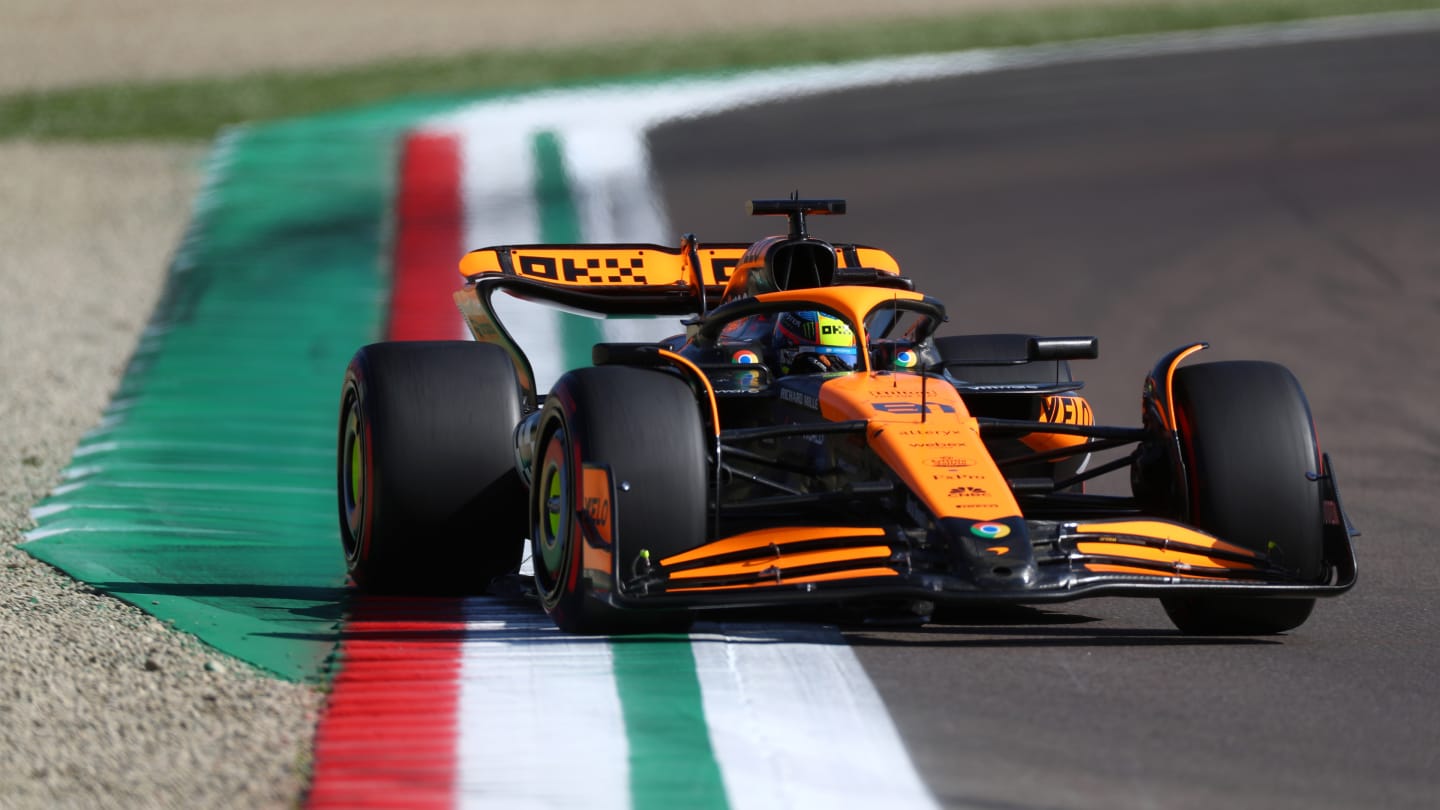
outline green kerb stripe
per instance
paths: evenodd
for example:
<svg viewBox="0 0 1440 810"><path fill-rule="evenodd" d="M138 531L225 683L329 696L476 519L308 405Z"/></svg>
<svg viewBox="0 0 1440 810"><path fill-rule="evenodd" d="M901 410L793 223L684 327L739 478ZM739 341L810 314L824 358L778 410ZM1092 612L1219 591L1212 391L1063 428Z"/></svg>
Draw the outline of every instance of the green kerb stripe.
<svg viewBox="0 0 1440 810"><path fill-rule="evenodd" d="M540 230L539 241L543 243L577 243L583 240L579 216L565 168L560 140L553 131L543 131L535 135L533 149L536 163L535 198L538 210ZM591 347L604 339L599 320L567 313L559 313L559 319L564 366L568 369L591 365Z"/></svg>
<svg viewBox="0 0 1440 810"><path fill-rule="evenodd" d="M630 747L630 783L633 806L639 810L661 810L665 808L726 808L727 804L719 767L710 743L694 656L687 635L616 638L612 643L615 676ZM539 215L541 243L575 243L583 241L579 213L564 165L562 144L554 132L544 131L535 135L533 150L537 166L535 194ZM563 313L560 320L563 357L567 368L590 365L590 346L605 339L599 320Z"/></svg>
<svg viewBox="0 0 1440 810"><path fill-rule="evenodd" d="M614 671L629 743L630 787L635 810L666 810L670 808L724 808L728 806L719 767L710 743L694 656L687 635L659 635L612 638Z"/></svg>
<svg viewBox="0 0 1440 810"><path fill-rule="evenodd" d="M128 601L229 654L288 679L325 679L343 613L345 568L337 540L335 493L336 398L347 360L357 347L380 336L388 282L383 265L397 141L414 120L456 107L458 100L431 100L236 130L216 148L201 205L172 267L165 294L100 425L84 439L68 473L70 485L41 503L37 531L24 550L111 595Z"/></svg>

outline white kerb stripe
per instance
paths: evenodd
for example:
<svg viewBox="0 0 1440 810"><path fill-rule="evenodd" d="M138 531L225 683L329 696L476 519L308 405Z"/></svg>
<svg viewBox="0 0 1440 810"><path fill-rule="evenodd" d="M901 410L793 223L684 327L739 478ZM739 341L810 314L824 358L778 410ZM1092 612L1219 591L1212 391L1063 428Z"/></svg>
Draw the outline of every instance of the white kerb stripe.
<svg viewBox="0 0 1440 810"><path fill-rule="evenodd" d="M585 242L678 244L679 236L670 234L668 219L662 207L662 198L653 180L648 152L643 134L632 128L630 121L620 125L570 126L559 137L567 176ZM600 325L606 340L624 342L653 342L685 331L679 317L606 318Z"/></svg>
<svg viewBox="0 0 1440 810"><path fill-rule="evenodd" d="M627 739L614 675L610 643L603 637L579 637L562 634L545 614L529 604L507 605L491 598L466 599L466 639L462 648L460 683L457 804L463 810L505 808L585 808L589 810L628 810L631 806Z"/></svg>
<svg viewBox="0 0 1440 810"><path fill-rule="evenodd" d="M678 242L678 235L670 233L667 217L662 207L662 198L652 181L648 150L642 134L635 129L632 121L622 121L620 125L566 126L561 143L569 182L579 215L581 229L586 242L644 242L668 245Z"/></svg>
<svg viewBox="0 0 1440 810"><path fill-rule="evenodd" d="M460 139L462 172L460 191L465 224L462 232L466 250L501 244L534 244L540 239L539 215L534 195L536 176L532 133L526 129L507 126L501 121L484 121L468 127L429 127L429 131L450 132ZM520 300L502 293L494 298L497 315L530 360L536 377L537 391L543 393L563 373L562 354L555 347L558 334L558 319L554 308ZM457 329L468 334L457 313Z"/></svg>
<svg viewBox="0 0 1440 810"><path fill-rule="evenodd" d="M883 702L854 654L836 628L806 625L744 625L704 624L691 637L711 740L732 810L773 810L850 808L899 810L937 807L910 760Z"/></svg>

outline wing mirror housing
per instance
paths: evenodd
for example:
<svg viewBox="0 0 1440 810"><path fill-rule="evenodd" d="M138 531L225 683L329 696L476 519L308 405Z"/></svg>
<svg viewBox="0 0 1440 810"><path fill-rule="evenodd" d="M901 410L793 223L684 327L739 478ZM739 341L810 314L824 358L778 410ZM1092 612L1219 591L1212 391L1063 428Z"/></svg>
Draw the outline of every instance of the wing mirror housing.
<svg viewBox="0 0 1440 810"><path fill-rule="evenodd" d="M1027 361L1047 361L1093 359L1098 358L1098 338L1090 336L1082 337L1038 337L1030 338L1027 345Z"/></svg>

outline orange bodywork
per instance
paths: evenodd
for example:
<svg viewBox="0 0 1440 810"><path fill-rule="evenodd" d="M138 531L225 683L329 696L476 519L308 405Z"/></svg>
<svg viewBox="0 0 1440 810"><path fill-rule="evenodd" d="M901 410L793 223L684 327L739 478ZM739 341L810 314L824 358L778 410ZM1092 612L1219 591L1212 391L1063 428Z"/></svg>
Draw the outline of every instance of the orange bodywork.
<svg viewBox="0 0 1440 810"><path fill-rule="evenodd" d="M582 468L581 493L581 505L600 538L607 543L613 542L612 521L611 483L608 469L591 464L585 464Z"/></svg>
<svg viewBox="0 0 1440 810"><path fill-rule="evenodd" d="M867 419L866 442L937 518L962 517L977 520L990 520L1021 515L1006 479L995 464L980 438L978 425L953 387L909 373L875 373L844 376L828 381L820 389L821 415L832 421Z"/></svg>
<svg viewBox="0 0 1440 810"><path fill-rule="evenodd" d="M671 566L717 556L769 548L774 549L778 558L783 544L817 540L856 537L884 537L884 529L872 527L777 527L748 532L719 540L661 560L662 565Z"/></svg>
<svg viewBox="0 0 1440 810"><path fill-rule="evenodd" d="M760 529L721 539L659 561L669 572L670 581L681 587L668 587L667 591L725 590L877 576L896 576L895 570L877 565L887 561L893 553L891 547L884 543L885 531L877 527L824 527L803 526ZM855 545L824 549L794 548L798 544L828 541L853 540ZM749 576L750 582L703 585L689 584L698 581ZM842 566L852 562L859 567L819 572L811 570L815 566ZM705 560L723 560L712 564L705 564ZM863 544L865 540L874 538L875 543Z"/></svg>
<svg viewBox="0 0 1440 810"><path fill-rule="evenodd" d="M1165 427L1171 431L1177 431L1178 425L1174 404L1173 389L1173 383L1175 371L1184 360L1191 355L1207 348L1207 344L1194 344L1178 354L1165 372L1165 402L1167 406L1167 411L1161 415L1166 421Z"/></svg>
<svg viewBox="0 0 1440 810"><path fill-rule="evenodd" d="M781 585L799 585L803 584L867 578L900 576L898 572L890 568L866 568L852 570L786 578L780 581L765 580L752 583L699 587L667 588L667 593L684 593L688 592L744 590Z"/></svg>
<svg viewBox="0 0 1440 810"><path fill-rule="evenodd" d="M1178 577L1187 579L1208 580L1216 580L1224 578L1179 571L1167 572L1150 569L1113 564L1095 563L1087 563L1084 567L1088 572L1148 576L1162 578L1169 578Z"/></svg>
<svg viewBox="0 0 1440 810"><path fill-rule="evenodd" d="M888 545L865 547L798 552L771 557L674 571L670 575L671 580L700 579L740 575L762 575L780 581L787 566L793 568L831 563L864 560L887 559L892 552Z"/></svg>
<svg viewBox="0 0 1440 810"><path fill-rule="evenodd" d="M613 487L608 467L587 463L582 466L580 481L580 503L582 512L598 537L604 544L600 546L587 545L590 564L605 566L608 571L613 559Z"/></svg>
<svg viewBox="0 0 1440 810"><path fill-rule="evenodd" d="M1037 421L1052 424L1091 426L1095 424L1093 412L1088 403L1083 397L1073 394L1046 396L1042 401ZM1045 433L1032 433L1019 438L1025 445L1037 453L1082 446L1089 441L1086 437L1073 435Z"/></svg>
<svg viewBox="0 0 1440 810"><path fill-rule="evenodd" d="M1165 563L1181 566L1195 566L1254 570L1255 564L1218 559L1200 554L1135 545L1101 542L1079 542L1076 549L1083 554L1128 558L1136 560Z"/></svg>
<svg viewBox="0 0 1440 810"><path fill-rule="evenodd" d="M519 277L533 279L564 287L671 286L692 284L695 276L688 254L681 250L656 246L543 246L517 246L506 249L484 249L472 251L463 256L459 265L461 273L469 279L488 273L512 272ZM721 259L740 256L744 248L701 250L703 265L705 256ZM725 283L707 278L706 284Z"/></svg>
<svg viewBox="0 0 1440 810"><path fill-rule="evenodd" d="M730 289L732 285L743 286L750 267L743 262L752 245L722 244L696 247L695 265L688 250L651 245L618 246L586 245L564 246L549 245L513 246L503 249L488 248L468 252L460 261L460 271L468 280L489 273L512 272L516 275L564 287L660 287L693 286L697 275L705 285ZM898 263L887 251L865 247L856 247L857 267L869 267L892 273L899 273ZM840 266L845 268L845 253L840 253Z"/></svg>
<svg viewBox="0 0 1440 810"><path fill-rule="evenodd" d="M912 373L865 371L834 376L820 386L817 406L822 417L829 422L866 421L865 442L936 518L961 518L982 521L1021 516L1008 483L981 441L978 424L955 389L943 381ZM753 576L756 582L741 584L726 582L684 590L736 588L897 575L894 569L877 566L893 554L880 527L774 527L721 539L660 561L676 585L685 581ZM879 308L926 300L923 295L909 291L864 286L776 291L756 296L767 303L826 308L855 326L857 344L867 346L866 319ZM872 537L881 542L820 550L786 551L790 543ZM787 577L785 572L857 562L857 567ZM706 566L703 560L726 557L725 562ZM868 354L860 351L861 365L868 368ZM732 555L754 554L737 562Z"/></svg>
<svg viewBox="0 0 1440 810"><path fill-rule="evenodd" d="M1128 535L1160 539L1168 543L1177 543L1192 547L1215 550L1259 560L1259 555L1249 549L1221 540L1203 532L1173 522L1144 519L1111 521L1076 525L1076 531L1082 534L1111 535Z"/></svg>
<svg viewBox="0 0 1440 810"><path fill-rule="evenodd" d="M1085 562L1086 570L1098 573L1116 573L1160 577L1179 577L1203 579L1223 578L1223 572L1257 572L1264 569L1266 561L1253 551L1179 524L1166 521L1138 519L1076 525L1075 530L1079 535L1099 535L1076 542L1076 551L1088 557L1106 558L1107 562ZM1164 565L1165 569L1120 564L1117 559ZM1229 556L1213 556L1206 551Z"/></svg>
<svg viewBox="0 0 1440 810"><path fill-rule="evenodd" d="M725 256L727 260L732 258L736 261L722 298L729 300L745 293L750 274L760 270L765 266L767 252L774 246L789 240L785 237L775 236L760 240L740 251L734 256ZM837 267L871 268L898 275L900 271L898 263L888 252L874 248L855 246L853 250L856 261L853 265L849 264L846 251L836 251L835 255Z"/></svg>

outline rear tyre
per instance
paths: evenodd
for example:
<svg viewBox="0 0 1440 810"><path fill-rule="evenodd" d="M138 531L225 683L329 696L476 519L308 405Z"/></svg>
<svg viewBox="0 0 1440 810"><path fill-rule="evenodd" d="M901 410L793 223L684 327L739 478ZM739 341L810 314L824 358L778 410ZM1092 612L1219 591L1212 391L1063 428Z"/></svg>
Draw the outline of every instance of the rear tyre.
<svg viewBox="0 0 1440 810"><path fill-rule="evenodd" d="M359 349L348 367L342 389L337 460L340 531L349 574L357 586L373 593L479 593L495 578L518 567L526 533L523 485L515 468L513 430L520 417L520 393L511 359L501 348L480 342L414 342L376 343Z"/></svg>
<svg viewBox="0 0 1440 810"><path fill-rule="evenodd" d="M1190 480L1191 518L1195 525L1223 539L1265 555L1301 581L1319 582L1323 571L1323 517L1321 488L1313 478L1321 472L1319 452L1308 403L1297 381L1284 366L1262 362L1221 362L1179 368L1174 377L1174 394L1183 456ZM1178 596L1160 600L1171 620L1182 632L1196 634L1253 635L1285 632L1303 624L1313 609L1314 599Z"/></svg>
<svg viewBox="0 0 1440 810"><path fill-rule="evenodd" d="M683 381L662 372L627 367L606 366L570 371L557 382L543 410L530 499L532 551L536 585L545 608L562 631L581 633L677 632L689 626L689 613L616 609L607 603L605 593L615 587L614 575L629 576L644 549L652 562L701 544L706 541L707 461L703 426L693 393ZM586 508L582 479L585 464L608 466L613 490L609 515L612 544L587 554L578 514ZM586 566L589 555L611 562Z"/></svg>

